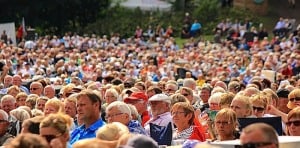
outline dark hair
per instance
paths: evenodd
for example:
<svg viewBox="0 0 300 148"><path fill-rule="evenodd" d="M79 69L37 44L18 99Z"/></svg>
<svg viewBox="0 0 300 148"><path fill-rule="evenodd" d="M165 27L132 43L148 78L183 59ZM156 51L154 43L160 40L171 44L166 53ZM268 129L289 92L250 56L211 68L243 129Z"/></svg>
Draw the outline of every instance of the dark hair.
<svg viewBox="0 0 300 148"><path fill-rule="evenodd" d="M4 61L0 61L0 70L2 73L3 70L4 65L5 67L5 62Z"/></svg>

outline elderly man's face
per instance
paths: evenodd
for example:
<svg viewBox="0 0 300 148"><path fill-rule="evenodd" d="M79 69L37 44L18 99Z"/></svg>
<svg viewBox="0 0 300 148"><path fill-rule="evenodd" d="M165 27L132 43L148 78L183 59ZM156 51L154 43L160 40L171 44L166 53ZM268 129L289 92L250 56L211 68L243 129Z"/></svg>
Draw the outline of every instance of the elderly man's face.
<svg viewBox="0 0 300 148"><path fill-rule="evenodd" d="M108 123L117 122L119 122L127 126L128 122L129 124L130 118L129 120L129 115L125 113L123 113L116 107L112 107L111 109L107 111L106 116L107 117L105 117Z"/></svg>
<svg viewBox="0 0 300 148"><path fill-rule="evenodd" d="M169 104L167 102L161 101L150 101L149 104L151 108L151 111L153 116L157 116L169 111L170 111L169 106L168 108Z"/></svg>
<svg viewBox="0 0 300 148"><path fill-rule="evenodd" d="M16 108L15 102L14 104L12 100L4 100L6 101L2 101L1 105L1 109L2 109L7 113L9 114L10 111Z"/></svg>
<svg viewBox="0 0 300 148"><path fill-rule="evenodd" d="M265 141L265 137L264 136L265 134L261 131L257 129L255 129L252 131L247 133L243 132L242 133L240 137L240 141L242 145L244 144L248 144L250 143L258 145L261 145L260 148L276 148L276 145L272 143L268 142Z"/></svg>

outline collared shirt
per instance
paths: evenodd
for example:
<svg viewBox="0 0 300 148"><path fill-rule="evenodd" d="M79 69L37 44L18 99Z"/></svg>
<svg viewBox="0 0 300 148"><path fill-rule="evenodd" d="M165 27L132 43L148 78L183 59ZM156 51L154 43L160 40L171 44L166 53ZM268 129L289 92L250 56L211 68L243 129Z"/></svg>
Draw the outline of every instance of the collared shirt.
<svg viewBox="0 0 300 148"><path fill-rule="evenodd" d="M147 135L144 128L143 128L139 122L135 120L131 120L128 124L127 126L129 130L130 133L138 134Z"/></svg>
<svg viewBox="0 0 300 148"><path fill-rule="evenodd" d="M96 136L96 132L98 129L99 128L103 126L104 124L105 126L105 122L102 121L102 119L99 119L88 128L85 128L85 125L83 125L77 128L71 133L70 144L72 145L79 140L89 138L95 138Z"/></svg>
<svg viewBox="0 0 300 148"><path fill-rule="evenodd" d="M146 124L145 122L145 127L144 125L146 131L149 136L150 134L150 123L161 126L168 126L169 123L172 122L172 116L170 112L166 112L162 114L155 118L151 118Z"/></svg>

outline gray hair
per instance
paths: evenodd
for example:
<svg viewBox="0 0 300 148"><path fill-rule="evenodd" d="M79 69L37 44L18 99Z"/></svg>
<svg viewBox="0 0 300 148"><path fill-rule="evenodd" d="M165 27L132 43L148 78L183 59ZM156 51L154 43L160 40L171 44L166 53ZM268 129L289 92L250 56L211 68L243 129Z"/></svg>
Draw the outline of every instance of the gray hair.
<svg viewBox="0 0 300 148"><path fill-rule="evenodd" d="M114 107L116 107L121 113L125 113L125 114L129 115L129 119L131 120L132 119L131 112L131 111L127 104L123 102L119 101L114 101L116 102L113 102L107 106L106 111L107 112L113 108Z"/></svg>
<svg viewBox="0 0 300 148"><path fill-rule="evenodd" d="M16 103L16 98L14 96L10 95L4 95L1 100L1 104L5 101L13 101L11 102Z"/></svg>
<svg viewBox="0 0 300 148"><path fill-rule="evenodd" d="M30 115L29 114L26 110L18 108L16 109L15 109L11 111L10 110L10 115L14 117L21 122L23 122L25 120L30 118Z"/></svg>
<svg viewBox="0 0 300 148"><path fill-rule="evenodd" d="M187 87L192 88L192 86L196 86L196 81L192 78L185 78L183 81L183 87Z"/></svg>
<svg viewBox="0 0 300 148"><path fill-rule="evenodd" d="M0 109L0 113L3 117L3 120L8 121L8 115L4 110Z"/></svg>

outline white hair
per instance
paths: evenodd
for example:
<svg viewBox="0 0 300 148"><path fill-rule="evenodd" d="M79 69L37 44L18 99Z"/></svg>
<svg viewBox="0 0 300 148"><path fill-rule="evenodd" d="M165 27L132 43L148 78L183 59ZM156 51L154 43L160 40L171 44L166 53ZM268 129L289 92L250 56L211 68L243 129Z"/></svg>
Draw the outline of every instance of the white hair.
<svg viewBox="0 0 300 148"><path fill-rule="evenodd" d="M123 102L119 101L114 101L116 102L113 102L107 106L106 111L107 112L113 108L114 107L115 107L122 113L124 113L128 115L130 120L132 119L131 112L131 111L127 104Z"/></svg>
<svg viewBox="0 0 300 148"><path fill-rule="evenodd" d="M212 94L212 97L211 95L209 99L208 100L209 105L211 103L215 103L219 104L219 103L221 99L221 95L224 93L220 92L219 92Z"/></svg>
<svg viewBox="0 0 300 148"><path fill-rule="evenodd" d="M1 100L1 104L5 101L12 101L12 103L16 103L16 100L14 96L10 95L4 95Z"/></svg>
<svg viewBox="0 0 300 148"><path fill-rule="evenodd" d="M183 81L183 87L187 87L191 88L195 86L196 86L196 81L192 78L185 78Z"/></svg>
<svg viewBox="0 0 300 148"><path fill-rule="evenodd" d="M23 122L25 120L30 118L30 115L29 114L26 110L18 108L16 109L15 109L11 111L10 110L10 115L14 117L21 122Z"/></svg>
<svg viewBox="0 0 300 148"><path fill-rule="evenodd" d="M111 88L109 89L107 89L104 96L106 96L106 95L108 92L112 94L115 98L117 101L119 98L119 93L115 90L117 89Z"/></svg>

